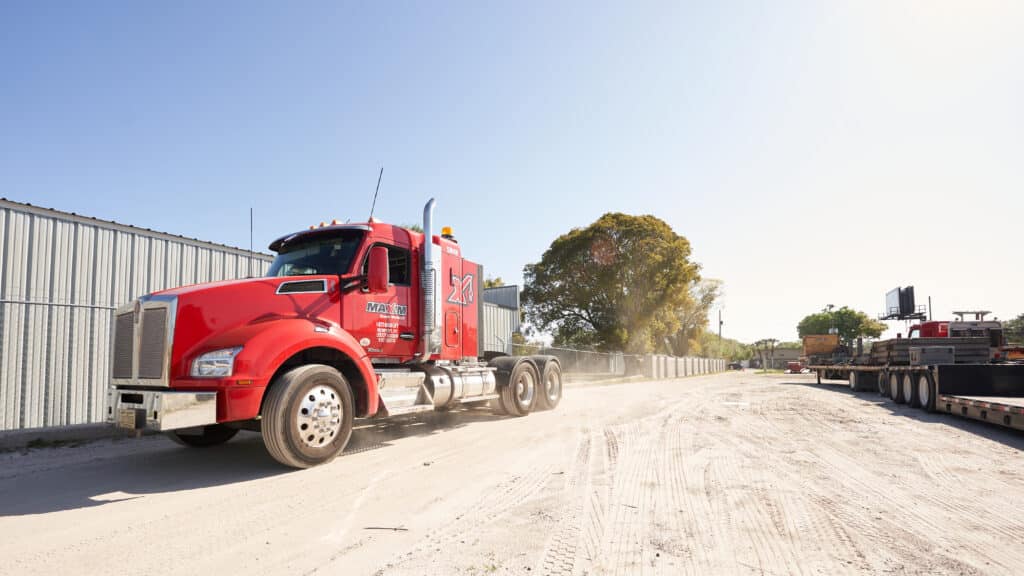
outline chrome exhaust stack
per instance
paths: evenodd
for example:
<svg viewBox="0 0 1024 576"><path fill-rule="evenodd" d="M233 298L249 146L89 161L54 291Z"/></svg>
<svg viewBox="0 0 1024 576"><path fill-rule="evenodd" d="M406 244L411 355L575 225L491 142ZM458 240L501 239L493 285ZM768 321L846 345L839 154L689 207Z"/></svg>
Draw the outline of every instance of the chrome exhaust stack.
<svg viewBox="0 0 1024 576"><path fill-rule="evenodd" d="M440 325L441 305L438 278L441 256L440 251L435 249L433 245L433 213L436 202L432 197L424 207L423 218L423 230L424 238L421 283L423 291L423 316L419 362L425 362L429 360L432 354L438 353L440 349Z"/></svg>

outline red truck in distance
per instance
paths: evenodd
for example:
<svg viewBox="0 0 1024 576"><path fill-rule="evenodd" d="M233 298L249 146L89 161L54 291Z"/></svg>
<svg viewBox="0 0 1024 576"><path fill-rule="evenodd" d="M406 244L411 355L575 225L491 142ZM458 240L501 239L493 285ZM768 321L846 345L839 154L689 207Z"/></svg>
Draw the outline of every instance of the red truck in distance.
<svg viewBox="0 0 1024 576"><path fill-rule="evenodd" d="M328 462L343 450L350 439L354 418L373 418L491 403L501 412L521 417L536 409L554 409L562 398L561 370L557 358L549 356L497 356L483 352L483 267L463 257L462 248L447 230L434 235L432 198L424 207L423 234L380 222L323 225L278 238L269 247L277 254L266 277L187 286L149 294L116 310L113 333L112 380L108 393L107 420L123 428L159 430L186 446L209 446L227 441L241 430L259 431L270 454L284 465L301 468Z"/></svg>

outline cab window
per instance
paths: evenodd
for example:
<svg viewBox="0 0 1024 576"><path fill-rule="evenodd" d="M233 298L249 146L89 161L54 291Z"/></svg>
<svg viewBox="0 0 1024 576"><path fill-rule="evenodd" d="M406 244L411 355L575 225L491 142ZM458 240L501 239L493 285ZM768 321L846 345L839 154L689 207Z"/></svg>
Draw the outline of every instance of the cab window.
<svg viewBox="0 0 1024 576"><path fill-rule="evenodd" d="M388 250L388 257L390 284L398 286L411 286L411 261L410 252L405 249L390 245L384 245ZM368 270L369 252L363 260L362 273L366 274Z"/></svg>

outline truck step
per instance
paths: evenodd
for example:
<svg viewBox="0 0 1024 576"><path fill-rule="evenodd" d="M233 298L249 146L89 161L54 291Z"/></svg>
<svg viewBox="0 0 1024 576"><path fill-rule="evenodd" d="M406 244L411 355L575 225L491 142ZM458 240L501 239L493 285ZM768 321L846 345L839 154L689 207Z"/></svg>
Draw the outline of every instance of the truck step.
<svg viewBox="0 0 1024 576"><path fill-rule="evenodd" d="M492 400L499 398L499 394L486 394L484 395L460 398L459 403L467 403Z"/></svg>
<svg viewBox="0 0 1024 576"><path fill-rule="evenodd" d="M433 405L427 405L419 404L417 405L407 406L388 410L388 416L395 416L411 414L431 411L435 410Z"/></svg>

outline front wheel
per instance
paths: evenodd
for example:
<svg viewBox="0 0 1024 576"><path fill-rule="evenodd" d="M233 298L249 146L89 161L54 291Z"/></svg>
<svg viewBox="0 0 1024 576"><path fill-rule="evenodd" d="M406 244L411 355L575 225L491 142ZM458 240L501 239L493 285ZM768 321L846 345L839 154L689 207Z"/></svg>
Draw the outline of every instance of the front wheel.
<svg viewBox="0 0 1024 576"><path fill-rule="evenodd" d="M237 434L239 430L234 428L230 428L221 424L214 424L201 427L198 432L174 431L167 432L167 436L173 441L181 445L191 447L207 447L221 444L227 442Z"/></svg>
<svg viewBox="0 0 1024 576"><path fill-rule="evenodd" d="M351 437L354 413L352 393L348 383L342 374L331 366L311 364L292 369L272 383L266 394L262 416L262 434L265 446L273 458L284 465L296 468L305 468L328 462L342 452Z"/></svg>

